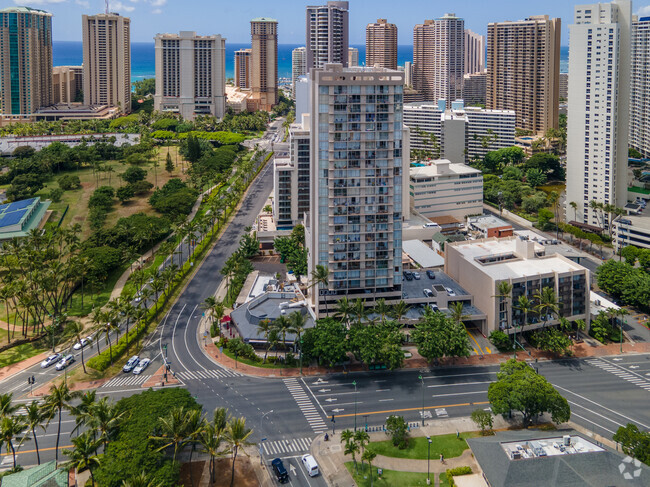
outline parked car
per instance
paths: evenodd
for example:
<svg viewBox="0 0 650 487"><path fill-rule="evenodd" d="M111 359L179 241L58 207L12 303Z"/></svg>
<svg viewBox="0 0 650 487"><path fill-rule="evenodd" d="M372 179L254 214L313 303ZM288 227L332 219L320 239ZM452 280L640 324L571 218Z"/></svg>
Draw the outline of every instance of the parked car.
<svg viewBox="0 0 650 487"><path fill-rule="evenodd" d="M41 363L41 368L47 368L57 362L62 358L62 354L58 353L49 356L44 360Z"/></svg>
<svg viewBox="0 0 650 487"><path fill-rule="evenodd" d="M87 338L82 338L81 341L74 344L73 348L78 351L85 347L87 345L91 343L92 339L91 337L85 337Z"/></svg>
<svg viewBox="0 0 650 487"><path fill-rule="evenodd" d="M285 483L289 481L288 473L286 469L283 464L282 460L280 458L276 458L271 462L272 468L278 481L281 483Z"/></svg>
<svg viewBox="0 0 650 487"><path fill-rule="evenodd" d="M436 312L440 311L439 307L436 304L430 303L429 306L432 310L432 311Z"/></svg>
<svg viewBox="0 0 650 487"><path fill-rule="evenodd" d="M133 374L138 375L142 373L148 366L151 362L151 360L147 358L141 360L140 361L137 366L133 369Z"/></svg>
<svg viewBox="0 0 650 487"><path fill-rule="evenodd" d="M430 279L435 279L435 273L431 270L427 270L426 273L427 277Z"/></svg>
<svg viewBox="0 0 650 487"><path fill-rule="evenodd" d="M454 289L452 289L448 287L445 288L449 296L456 296L456 293L452 290Z"/></svg>
<svg viewBox="0 0 650 487"><path fill-rule="evenodd" d="M139 364L140 360L138 356L137 355L132 357L131 357L123 367L123 372L128 373L132 371Z"/></svg>
<svg viewBox="0 0 650 487"><path fill-rule="evenodd" d="M424 290L423 288L423 293L425 297L429 298L430 297L434 297L434 295L431 289L429 289L425 288Z"/></svg>
<svg viewBox="0 0 650 487"><path fill-rule="evenodd" d="M409 296L407 292L403 292L402 294L402 298L405 299L407 299Z"/></svg>
<svg viewBox="0 0 650 487"><path fill-rule="evenodd" d="M412 274L415 280L420 280L421 278L421 277L420 273L416 272L413 272Z"/></svg>
<svg viewBox="0 0 650 487"><path fill-rule="evenodd" d="M64 369L75 361L74 355L70 354L61 359L56 365L56 370L60 371Z"/></svg>
<svg viewBox="0 0 650 487"><path fill-rule="evenodd" d="M314 477L319 475L319 469L317 464L313 456L309 454L302 455L302 462L308 473L310 477Z"/></svg>
<svg viewBox="0 0 650 487"><path fill-rule="evenodd" d="M414 276L412 272L408 271L404 271L403 274L406 280L408 281L412 281L414 278Z"/></svg>

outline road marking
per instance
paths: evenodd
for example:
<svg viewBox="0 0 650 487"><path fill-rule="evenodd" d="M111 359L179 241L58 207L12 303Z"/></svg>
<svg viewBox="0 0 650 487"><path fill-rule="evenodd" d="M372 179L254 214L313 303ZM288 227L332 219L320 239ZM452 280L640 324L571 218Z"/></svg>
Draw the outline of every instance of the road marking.
<svg viewBox="0 0 650 487"><path fill-rule="evenodd" d="M125 386L138 385L144 383L154 375L128 375L126 376L119 376L112 379L107 382L101 386L105 388L112 387Z"/></svg>
<svg viewBox="0 0 650 487"><path fill-rule="evenodd" d="M424 408L420 407L416 407L414 408L405 408L401 409L387 410L367 412L358 413L357 416L370 415L383 414L387 414L399 412L416 411L420 411ZM489 401L484 401L478 402L456 404L439 406L428 406L423 409L430 410L438 408L462 407L465 406L478 405L489 404ZM339 415L339 417L353 417L355 414L345 414L343 415Z"/></svg>
<svg viewBox="0 0 650 487"><path fill-rule="evenodd" d="M374 392L383 392L390 391L390 389L378 389Z"/></svg>
<svg viewBox="0 0 650 487"><path fill-rule="evenodd" d="M602 429L612 434L613 434L617 433L601 425L580 415L579 415L572 411L570 416L575 416L587 422L597 426Z"/></svg>
<svg viewBox="0 0 650 487"><path fill-rule="evenodd" d="M390 399L379 399L379 402L386 402L395 400L392 398L388 398Z"/></svg>
<svg viewBox="0 0 650 487"><path fill-rule="evenodd" d="M469 331L469 330L466 329L466 332L471 339L476 343L476 347L480 350L482 356L483 355L484 355L482 348L480 346L477 341ZM476 353L476 349L474 350ZM477 354L478 356L478 353Z"/></svg>
<svg viewBox="0 0 650 487"><path fill-rule="evenodd" d="M489 392L486 390L484 391L479 391L461 392L457 393L439 394L435 394L431 396L434 397L456 396L458 395L479 394L483 394Z"/></svg>
<svg viewBox="0 0 650 487"><path fill-rule="evenodd" d="M461 374L441 375L423 376L423 379L439 379L455 377L477 376L478 375L488 375L492 374L496 375L497 371L489 371L485 372L480 372Z"/></svg>
<svg viewBox="0 0 650 487"><path fill-rule="evenodd" d="M449 384L428 385L427 388L447 387L456 386L472 385L485 384L489 384L493 382L491 381L482 381L478 382L459 383Z"/></svg>
<svg viewBox="0 0 650 487"><path fill-rule="evenodd" d="M178 314L173 327L172 336L171 342L172 350L174 354L178 360L183 369L187 369L180 358L175 348L175 341L172 337L176 336L176 328L179 320L183 312L187 305L187 303L186 303Z"/></svg>
<svg viewBox="0 0 650 487"><path fill-rule="evenodd" d="M296 402L306 420L314 432L318 433L327 430L327 427L321 415L315 407L296 378L291 378L282 380Z"/></svg>
<svg viewBox="0 0 650 487"><path fill-rule="evenodd" d="M597 357L596 359L589 359L585 361L588 364L597 367L633 384L646 390L646 387L650 385L647 378L637 372L630 371L624 367L630 364L615 365ZM630 369L636 366L629 366Z"/></svg>

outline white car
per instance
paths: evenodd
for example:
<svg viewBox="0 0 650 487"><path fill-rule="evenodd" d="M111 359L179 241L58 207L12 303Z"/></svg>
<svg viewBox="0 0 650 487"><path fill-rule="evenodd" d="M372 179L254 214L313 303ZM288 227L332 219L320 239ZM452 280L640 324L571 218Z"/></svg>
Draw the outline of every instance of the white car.
<svg viewBox="0 0 650 487"><path fill-rule="evenodd" d="M61 359L56 365L56 370L60 371L64 369L69 365L75 361L74 355L70 354Z"/></svg>
<svg viewBox="0 0 650 487"><path fill-rule="evenodd" d="M73 349L78 351L85 347L87 345L91 343L92 339L91 337L85 337L87 338L82 338L81 341L74 344Z"/></svg>
<svg viewBox="0 0 650 487"><path fill-rule="evenodd" d="M420 280L421 278L421 276L419 272L414 272L412 273L415 280Z"/></svg>
<svg viewBox="0 0 650 487"><path fill-rule="evenodd" d="M132 357L131 357L123 367L123 372L127 373L130 372L139 364L140 360L138 356L137 355Z"/></svg>
<svg viewBox="0 0 650 487"><path fill-rule="evenodd" d="M55 353L55 354L48 356L45 360L41 362L41 368L47 368L59 361L62 357L63 356L59 353Z"/></svg>
<svg viewBox="0 0 650 487"><path fill-rule="evenodd" d="M151 362L151 360L147 358L140 360L139 364L133 369L133 374L138 375L142 373L148 366Z"/></svg>
<svg viewBox="0 0 650 487"><path fill-rule="evenodd" d="M456 293L453 291L454 290L448 287L446 287L446 290L449 296L456 296Z"/></svg>

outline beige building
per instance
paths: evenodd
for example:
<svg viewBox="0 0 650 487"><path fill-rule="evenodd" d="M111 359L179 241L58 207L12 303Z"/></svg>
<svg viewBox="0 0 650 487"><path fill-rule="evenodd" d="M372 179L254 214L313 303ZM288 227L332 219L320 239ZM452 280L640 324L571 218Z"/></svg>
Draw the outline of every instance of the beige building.
<svg viewBox="0 0 650 487"><path fill-rule="evenodd" d="M408 129L402 125L402 96L404 81L403 73L381 68L343 68L339 63L311 70L310 156L311 160L310 196L311 201L306 230L309 276L318 264L329 269L329 285L318 285L311 297L318 296L317 315L324 313L326 304L330 311L341 296L364 299L369 306L377 299L398 300L402 299L402 220L408 201L405 197L408 191Z"/></svg>
<svg viewBox="0 0 650 487"><path fill-rule="evenodd" d="M120 108L122 112L127 113L131 112L131 63L130 40L130 19L114 13L108 13L90 16L82 15L84 88L83 92L85 105L101 105Z"/></svg>
<svg viewBox="0 0 650 487"><path fill-rule="evenodd" d="M53 78L52 82L53 90L53 103L57 104L61 103L68 104L75 102L77 95L77 83L75 70L68 66L59 66L53 68Z"/></svg>
<svg viewBox="0 0 650 487"><path fill-rule="evenodd" d="M192 31L182 31L178 34L157 34L155 40L156 90L154 98L154 109L158 111L178 113L185 119L192 120L199 115L210 115L223 119L226 107L225 80L225 39L218 35L198 36Z"/></svg>
<svg viewBox="0 0 650 487"><path fill-rule="evenodd" d="M307 56L305 47L300 47L292 50L292 93L295 98L296 94L296 82L299 77L307 74Z"/></svg>
<svg viewBox="0 0 650 487"><path fill-rule="evenodd" d="M359 53L358 49L353 47L349 47L348 50L348 66L351 67L355 67L359 66Z"/></svg>
<svg viewBox="0 0 650 487"><path fill-rule="evenodd" d="M306 7L306 61L308 71L313 68L320 68L329 63L339 63L346 67L348 66L349 30L349 1L328 1L326 5Z"/></svg>
<svg viewBox="0 0 650 487"><path fill-rule="evenodd" d="M251 33L252 39L250 84L252 91L252 101L256 104L256 109L270 112L272 108L278 101L278 49L277 45L278 33L278 22L274 19L261 17L251 20Z"/></svg>
<svg viewBox="0 0 650 487"><path fill-rule="evenodd" d="M464 74L482 73L485 68L485 36L475 33L470 30L464 30L465 46Z"/></svg>
<svg viewBox="0 0 650 487"><path fill-rule="evenodd" d="M486 92L487 72L483 71L464 75L463 94L463 101L468 106L485 105L486 101Z"/></svg>
<svg viewBox="0 0 650 487"><path fill-rule="evenodd" d="M53 77L52 42L52 13L26 7L8 7L0 11L0 107L3 119L9 121L23 119L40 108L52 105L52 81Z"/></svg>
<svg viewBox="0 0 650 487"><path fill-rule="evenodd" d="M366 52L365 65L369 67L376 66L389 69L397 69L397 46L398 30L396 25L387 22L387 19L378 19L376 23L369 23L366 28ZM406 84L409 84L410 78Z"/></svg>
<svg viewBox="0 0 650 487"><path fill-rule="evenodd" d="M234 65L235 67L234 71L235 77L234 82L236 87L242 89L249 89L251 86L250 76L251 70L251 49L242 49L235 51L234 58Z"/></svg>
<svg viewBox="0 0 650 487"><path fill-rule="evenodd" d="M481 214L483 210L483 179L482 172L462 163L452 163L448 160L438 160L422 167L410 167L409 185L410 201L411 207L424 216L430 218L449 215L461 221L465 220L467 216Z"/></svg>
<svg viewBox="0 0 650 487"><path fill-rule="evenodd" d="M543 246L522 237L504 237L450 243L446 243L445 262L445 273L455 280L474 297L474 304L488 316L482 332L487 336L493 331L499 329L510 334L544 327L545 318L548 325L559 324L558 314L543 316L533 311L524 314L517 306L519 296L525 296L534 303L536 294L548 287L555 293L559 307L559 315L571 321L582 319L589 327L589 270L559 254L547 255ZM507 298L498 296L498 285L504 281L512 285L511 295Z"/></svg>
<svg viewBox="0 0 650 487"><path fill-rule="evenodd" d="M425 101L437 101L441 98L449 103L462 97L465 52L464 47L464 20L448 13L441 18L433 20L425 20L425 24L419 24L414 27L413 42L414 47L413 88L423 95Z"/></svg>
<svg viewBox="0 0 650 487"><path fill-rule="evenodd" d="M512 110L516 111L518 128L529 130L536 134L543 134L550 128L559 128L559 79L561 22L560 18L550 19L548 15L530 16L522 21L510 21L488 24L486 108Z"/></svg>

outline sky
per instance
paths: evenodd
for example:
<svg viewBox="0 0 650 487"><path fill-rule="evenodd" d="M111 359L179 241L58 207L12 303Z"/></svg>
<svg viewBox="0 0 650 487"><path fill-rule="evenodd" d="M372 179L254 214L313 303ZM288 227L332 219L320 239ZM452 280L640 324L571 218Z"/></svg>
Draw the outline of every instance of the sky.
<svg viewBox="0 0 650 487"><path fill-rule="evenodd" d="M156 33L192 30L202 35L220 34L232 43L250 43L249 21L253 18L262 16L276 18L279 23L279 44L305 44L305 1L297 0L109 0L110 10L131 18L131 42L151 42ZM440 17L447 12L452 12L465 19L465 27L481 34L486 34L488 22L511 20L519 20L531 15L547 14L562 19L562 45L568 45L568 25L572 22L574 2L564 0L545 0L542 8L531 6L532 2L514 0L350 0L350 44L365 44L365 26L380 17L398 25L399 45L411 44L413 26L427 19ZM81 15L101 13L105 10L105 0L12 0L17 5L24 5L46 10L53 13L53 37L55 41L81 41ZM633 4L634 12L641 15L650 15L650 0ZM308 4L316 5L325 4L326 0L318 0Z"/></svg>

